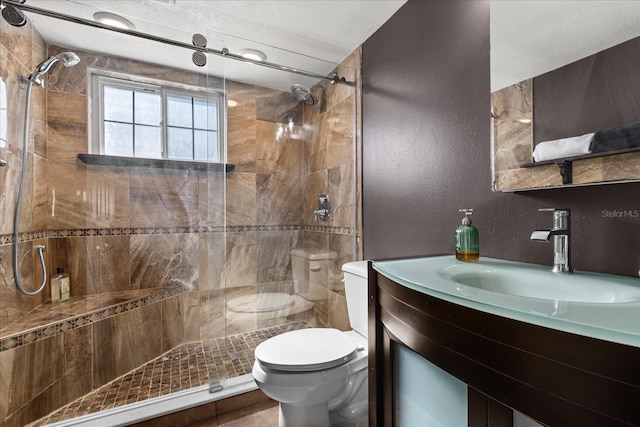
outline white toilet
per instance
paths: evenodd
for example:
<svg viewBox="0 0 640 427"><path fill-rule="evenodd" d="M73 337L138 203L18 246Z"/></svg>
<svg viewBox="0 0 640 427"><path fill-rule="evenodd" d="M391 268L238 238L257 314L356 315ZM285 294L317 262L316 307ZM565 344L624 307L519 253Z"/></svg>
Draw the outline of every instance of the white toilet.
<svg viewBox="0 0 640 427"><path fill-rule="evenodd" d="M291 331L271 338L258 345L255 350L255 361L252 372L255 381L266 395L280 402L280 427L299 426L366 425L368 408L367 393L367 261L358 261L343 264L347 307L352 330L345 332L329 328L314 328Z"/></svg>

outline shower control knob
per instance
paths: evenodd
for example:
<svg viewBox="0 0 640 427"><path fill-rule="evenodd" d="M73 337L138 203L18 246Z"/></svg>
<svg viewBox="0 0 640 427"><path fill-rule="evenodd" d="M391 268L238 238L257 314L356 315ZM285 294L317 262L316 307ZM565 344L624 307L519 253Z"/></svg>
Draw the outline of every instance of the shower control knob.
<svg viewBox="0 0 640 427"><path fill-rule="evenodd" d="M323 221L327 221L329 219L330 215L329 198L327 194L322 193L318 195L318 203L317 208L314 212L314 219L316 222L318 218Z"/></svg>

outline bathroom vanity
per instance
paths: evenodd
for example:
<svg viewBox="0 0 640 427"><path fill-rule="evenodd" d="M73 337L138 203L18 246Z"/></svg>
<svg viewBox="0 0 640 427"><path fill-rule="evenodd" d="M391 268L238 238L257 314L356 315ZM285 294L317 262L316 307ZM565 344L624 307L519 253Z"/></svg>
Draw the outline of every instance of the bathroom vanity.
<svg viewBox="0 0 640 427"><path fill-rule="evenodd" d="M484 258L477 264L461 263L451 256L369 262L369 378L370 426L411 425L399 422L399 371L400 349L409 349L424 361L441 369L466 388L466 421L469 426L514 426L514 409L546 426L640 426L640 279L579 272L571 277L561 299L556 299L554 288L563 288L563 276L546 271L546 267ZM537 284L545 285L545 277L559 282L535 295ZM517 277L522 277L521 286L508 286ZM604 283L603 290L612 289L604 299L598 289ZM527 289L533 289L534 295L521 295L522 288ZM422 395L413 395L419 401Z"/></svg>

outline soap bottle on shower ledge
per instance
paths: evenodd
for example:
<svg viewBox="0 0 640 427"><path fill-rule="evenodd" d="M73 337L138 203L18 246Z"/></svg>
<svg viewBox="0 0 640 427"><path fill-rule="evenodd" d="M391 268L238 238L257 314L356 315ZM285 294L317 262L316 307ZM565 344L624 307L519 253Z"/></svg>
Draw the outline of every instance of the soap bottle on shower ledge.
<svg viewBox="0 0 640 427"><path fill-rule="evenodd" d="M51 301L64 300L68 299L70 295L70 279L69 275L64 273L63 267L57 267L57 274L51 277Z"/></svg>
<svg viewBox="0 0 640 427"><path fill-rule="evenodd" d="M459 209L460 212L464 212L461 225L455 230L455 254L457 260L469 262L478 262L479 256L479 236L478 229L474 226L472 224L470 216L473 212L473 209Z"/></svg>

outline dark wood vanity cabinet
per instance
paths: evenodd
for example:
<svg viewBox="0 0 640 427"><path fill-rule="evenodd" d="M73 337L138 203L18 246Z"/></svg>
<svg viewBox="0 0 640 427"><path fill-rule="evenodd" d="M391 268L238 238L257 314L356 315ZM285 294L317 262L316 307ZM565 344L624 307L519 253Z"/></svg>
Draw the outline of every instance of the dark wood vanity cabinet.
<svg viewBox="0 0 640 427"><path fill-rule="evenodd" d="M394 346L403 345L466 384L468 400L468 426L512 426L512 408L544 425L566 427L640 426L640 348L601 340L547 328L483 312L449 302L402 286L375 271L369 263L369 404L370 426L394 426Z"/></svg>

